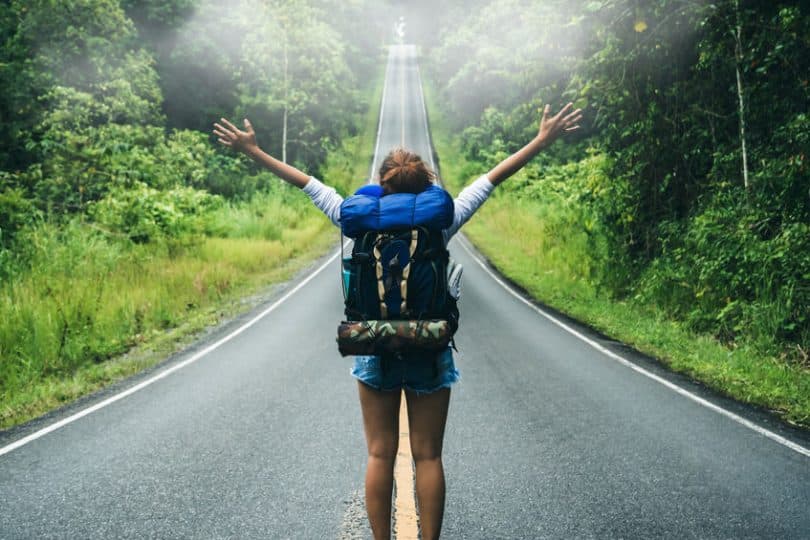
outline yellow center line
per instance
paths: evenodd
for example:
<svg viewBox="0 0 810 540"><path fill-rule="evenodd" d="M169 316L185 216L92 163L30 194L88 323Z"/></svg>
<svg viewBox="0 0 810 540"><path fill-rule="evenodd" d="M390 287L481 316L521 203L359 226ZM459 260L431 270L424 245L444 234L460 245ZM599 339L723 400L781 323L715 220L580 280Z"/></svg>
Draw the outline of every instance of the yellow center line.
<svg viewBox="0 0 810 540"><path fill-rule="evenodd" d="M418 540L419 536L418 517L415 498L413 460L411 451L406 400L403 392L401 399L399 422L399 441L397 457L394 470L395 492L395 501L393 510L394 520L394 535L397 540ZM406 51L403 45L399 47L400 74L400 146L405 146L405 87L405 65Z"/></svg>
<svg viewBox="0 0 810 540"><path fill-rule="evenodd" d="M407 410L404 392L401 399L399 426L400 431L398 451L394 470L395 488L394 523L394 532L396 540L418 540L418 520L415 500L413 462L410 445Z"/></svg>

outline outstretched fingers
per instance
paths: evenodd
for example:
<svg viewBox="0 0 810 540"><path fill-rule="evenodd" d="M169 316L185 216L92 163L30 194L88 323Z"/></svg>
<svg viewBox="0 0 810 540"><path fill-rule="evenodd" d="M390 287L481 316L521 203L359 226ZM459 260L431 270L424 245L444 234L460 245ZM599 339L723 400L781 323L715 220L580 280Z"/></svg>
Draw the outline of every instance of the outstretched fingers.
<svg viewBox="0 0 810 540"><path fill-rule="evenodd" d="M233 124L230 121L223 117L221 120L228 128L230 130L234 133L238 133L240 130Z"/></svg>
<svg viewBox="0 0 810 540"><path fill-rule="evenodd" d="M540 130L540 134L545 137L548 141L552 141L562 134L570 133L580 129L579 122L583 119L582 109L578 108L574 109L573 102L568 102L556 115L550 116L550 105L545 105Z"/></svg>
<svg viewBox="0 0 810 540"><path fill-rule="evenodd" d="M579 127L579 123L582 119L582 115L578 115L578 116L564 122L563 124L567 132L568 131L572 129L570 128L577 128Z"/></svg>
<svg viewBox="0 0 810 540"><path fill-rule="evenodd" d="M570 102L564 106L554 117L554 120L564 119L569 112L572 108L574 104Z"/></svg>
<svg viewBox="0 0 810 540"><path fill-rule="evenodd" d="M565 132L568 133L576 131L580 128L579 123L583 117L581 109L576 109L568 114L562 118L561 124Z"/></svg>
<svg viewBox="0 0 810 540"><path fill-rule="evenodd" d="M563 121L567 123L575 122L579 121L582 117L582 111L581 109L577 109L572 112L563 118Z"/></svg>
<svg viewBox="0 0 810 540"><path fill-rule="evenodd" d="M234 138L235 134L218 123L215 123L213 132L217 135L222 137L229 138Z"/></svg>

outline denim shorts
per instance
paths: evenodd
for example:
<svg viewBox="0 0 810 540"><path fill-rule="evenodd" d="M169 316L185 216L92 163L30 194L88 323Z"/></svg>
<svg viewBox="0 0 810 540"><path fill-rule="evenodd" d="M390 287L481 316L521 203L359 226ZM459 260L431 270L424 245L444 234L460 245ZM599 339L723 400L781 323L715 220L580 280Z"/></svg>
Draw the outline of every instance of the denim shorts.
<svg viewBox="0 0 810 540"><path fill-rule="evenodd" d="M405 389L420 394L431 393L443 388L447 388L460 379L460 375L454 364L452 349L448 348L444 351L435 355L413 354L398 356L356 356L351 374L361 382L377 390L390 391Z"/></svg>

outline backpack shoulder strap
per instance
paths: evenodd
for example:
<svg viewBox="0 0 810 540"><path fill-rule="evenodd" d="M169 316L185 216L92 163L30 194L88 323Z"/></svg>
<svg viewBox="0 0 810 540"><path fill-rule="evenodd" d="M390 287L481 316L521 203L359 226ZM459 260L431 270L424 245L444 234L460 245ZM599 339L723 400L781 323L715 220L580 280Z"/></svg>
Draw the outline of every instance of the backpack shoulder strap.
<svg viewBox="0 0 810 540"><path fill-rule="evenodd" d="M410 274L411 264L414 258L418 243L418 230L414 228L411 231L411 239L409 249L409 258L403 270L400 286L402 303L401 304L400 313L404 314L407 313L407 297L408 287L407 289L408 278Z"/></svg>
<svg viewBox="0 0 810 540"><path fill-rule="evenodd" d="M380 251L379 240L380 238L378 234L377 237L373 244L373 256L375 263L375 268L377 284L377 288L380 306L380 313L382 318L385 319L388 317L388 309L385 300L385 287L383 281L383 276L382 255Z"/></svg>

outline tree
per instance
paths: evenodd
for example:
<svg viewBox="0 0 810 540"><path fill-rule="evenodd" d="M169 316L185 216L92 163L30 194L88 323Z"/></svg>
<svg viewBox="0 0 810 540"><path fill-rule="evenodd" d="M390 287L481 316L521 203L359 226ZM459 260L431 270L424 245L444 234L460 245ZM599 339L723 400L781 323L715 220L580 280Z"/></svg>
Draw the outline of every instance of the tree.
<svg viewBox="0 0 810 540"><path fill-rule="evenodd" d="M240 98L239 115L257 119L254 123L263 139L268 142L271 149L291 161L314 166L323 160L327 145L338 140L352 125L353 114L359 110L357 83L345 58L345 46L338 33L322 20L322 13L303 2L248 3L253 8L246 11L251 17L251 24L247 26L242 46L241 75L238 86Z"/></svg>
<svg viewBox="0 0 810 540"><path fill-rule="evenodd" d="M104 124L108 122L153 124L162 122L160 110L162 98L151 56L137 45L135 29L116 0L33 0L25 3L19 29L20 40L34 53L33 64L45 82L41 98L44 104L40 127L54 137L61 130Z"/></svg>

